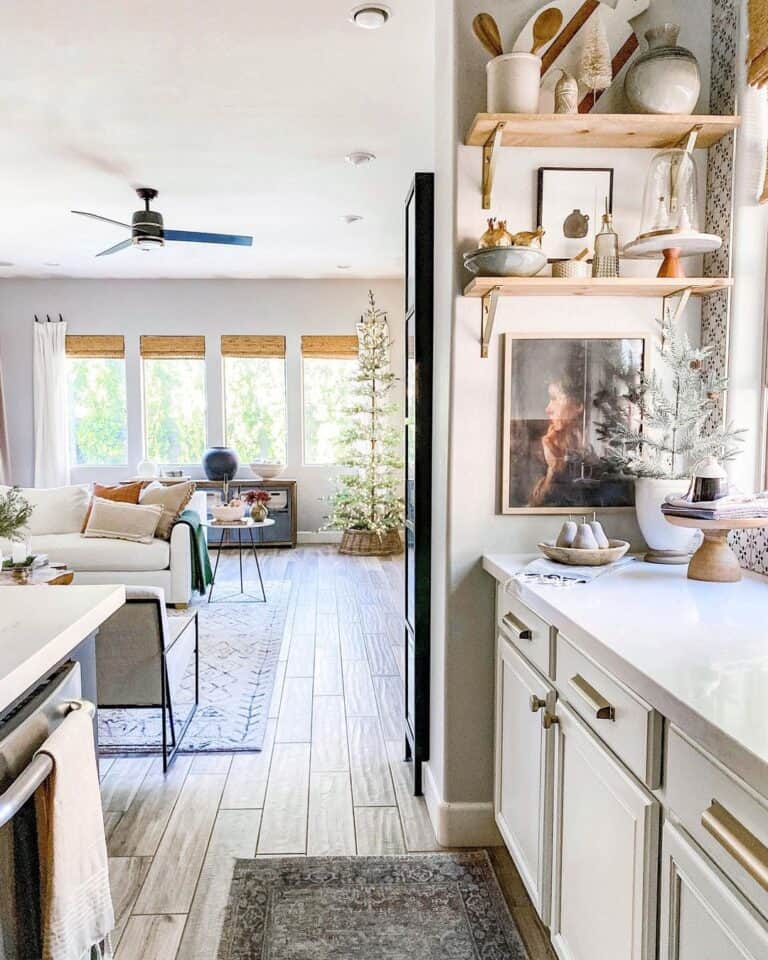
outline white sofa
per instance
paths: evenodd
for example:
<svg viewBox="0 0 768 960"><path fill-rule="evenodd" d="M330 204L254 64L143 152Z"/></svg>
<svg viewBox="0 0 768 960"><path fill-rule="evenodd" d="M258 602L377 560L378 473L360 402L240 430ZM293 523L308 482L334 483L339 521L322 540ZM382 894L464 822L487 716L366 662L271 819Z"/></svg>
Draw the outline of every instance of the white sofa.
<svg viewBox="0 0 768 960"><path fill-rule="evenodd" d="M154 586L163 588L167 604L187 604L191 596L191 561L189 528L185 523L174 527L169 541L155 538L151 543L145 544L116 539L85 538L80 533L90 499L89 486L78 485L56 488L22 488L20 492L34 507L29 529L33 553L47 555L50 560L64 562L75 573L74 582L80 584L118 583L128 585ZM205 517L206 506L205 493L195 492L187 508ZM0 550L6 558L10 553L10 543L0 540ZM0 492L5 493L9 487L0 487Z"/></svg>

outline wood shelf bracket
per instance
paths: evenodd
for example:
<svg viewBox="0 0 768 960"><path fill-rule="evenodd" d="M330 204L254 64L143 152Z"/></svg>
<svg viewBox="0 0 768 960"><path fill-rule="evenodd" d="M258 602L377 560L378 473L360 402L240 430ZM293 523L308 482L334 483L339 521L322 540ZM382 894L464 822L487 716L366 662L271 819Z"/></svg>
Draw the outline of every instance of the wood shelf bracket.
<svg viewBox="0 0 768 960"><path fill-rule="evenodd" d="M501 290L501 286L495 286L488 291L482 298L481 305L481 358L487 358L489 350L490 341L493 331L498 300Z"/></svg>
<svg viewBox="0 0 768 960"><path fill-rule="evenodd" d="M663 313L666 317L667 311L668 301L675 297L679 297L678 301L671 319L671 325L676 325L681 318L689 301L692 294L692 289L688 286L673 294L663 297Z"/></svg>
<svg viewBox="0 0 768 960"><path fill-rule="evenodd" d="M482 210L490 209L492 201L492 195L495 172L505 124L504 122L499 122L482 148Z"/></svg>

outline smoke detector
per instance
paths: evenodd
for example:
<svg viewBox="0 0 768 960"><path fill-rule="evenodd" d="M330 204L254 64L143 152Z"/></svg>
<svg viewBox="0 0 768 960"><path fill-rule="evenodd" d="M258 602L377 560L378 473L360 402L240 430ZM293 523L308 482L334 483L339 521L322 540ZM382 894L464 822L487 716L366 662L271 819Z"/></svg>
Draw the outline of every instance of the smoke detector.
<svg viewBox="0 0 768 960"><path fill-rule="evenodd" d="M356 214L346 214L341 217L341 220L346 224L350 225L361 221L364 219L362 215Z"/></svg>
<svg viewBox="0 0 768 960"><path fill-rule="evenodd" d="M387 23L391 16L391 12L389 8L380 4L364 4L354 8L350 13L349 19L354 24L363 29L372 30L379 29Z"/></svg>

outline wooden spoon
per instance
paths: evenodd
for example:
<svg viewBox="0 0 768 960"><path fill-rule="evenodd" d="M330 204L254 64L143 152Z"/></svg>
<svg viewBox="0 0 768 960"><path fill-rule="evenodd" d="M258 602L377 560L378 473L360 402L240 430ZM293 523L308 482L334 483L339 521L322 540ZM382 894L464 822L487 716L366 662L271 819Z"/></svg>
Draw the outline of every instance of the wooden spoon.
<svg viewBox="0 0 768 960"><path fill-rule="evenodd" d="M474 18L472 24L473 30L477 38L486 50L493 57L497 57L503 55L503 50L502 43L497 23L492 15L485 13L479 13Z"/></svg>
<svg viewBox="0 0 768 960"><path fill-rule="evenodd" d="M561 10L556 7L550 7L540 13L534 22L533 29L533 45L530 53L535 54L553 40L558 33L563 23L563 15Z"/></svg>

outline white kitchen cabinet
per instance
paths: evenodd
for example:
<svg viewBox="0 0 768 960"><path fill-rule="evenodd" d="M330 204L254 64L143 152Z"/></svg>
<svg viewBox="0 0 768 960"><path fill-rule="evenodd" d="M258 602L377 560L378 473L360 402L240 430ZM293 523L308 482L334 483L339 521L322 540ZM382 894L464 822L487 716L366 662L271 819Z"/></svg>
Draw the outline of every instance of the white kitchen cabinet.
<svg viewBox="0 0 768 960"><path fill-rule="evenodd" d="M549 914L550 898L553 774L553 735L545 731L542 724L543 709L554 707L554 688L526 661L503 634L499 633L497 640L497 656L495 818L503 838L508 847L539 916L547 923Z"/></svg>
<svg viewBox="0 0 768 960"><path fill-rule="evenodd" d="M656 941L658 847L660 806L653 796L645 790L568 706L559 701L556 710L553 893L550 925L553 946L561 960L651 960L655 957Z"/></svg>
<svg viewBox="0 0 768 960"><path fill-rule="evenodd" d="M682 830L667 821L664 826L662 848L660 942L659 960L764 960L768 955L768 924Z"/></svg>

